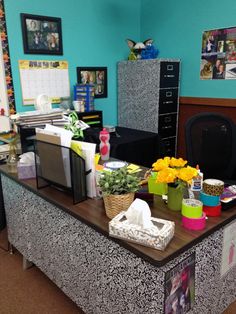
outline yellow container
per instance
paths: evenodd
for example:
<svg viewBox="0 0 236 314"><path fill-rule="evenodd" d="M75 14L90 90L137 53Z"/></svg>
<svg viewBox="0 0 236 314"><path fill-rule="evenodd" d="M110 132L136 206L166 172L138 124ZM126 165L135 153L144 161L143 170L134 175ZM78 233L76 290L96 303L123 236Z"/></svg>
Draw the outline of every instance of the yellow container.
<svg viewBox="0 0 236 314"><path fill-rule="evenodd" d="M153 172L149 178L148 181L148 189L149 193L151 193L159 195L167 194L168 188L168 187L166 183L160 183L156 182L156 179L157 173Z"/></svg>

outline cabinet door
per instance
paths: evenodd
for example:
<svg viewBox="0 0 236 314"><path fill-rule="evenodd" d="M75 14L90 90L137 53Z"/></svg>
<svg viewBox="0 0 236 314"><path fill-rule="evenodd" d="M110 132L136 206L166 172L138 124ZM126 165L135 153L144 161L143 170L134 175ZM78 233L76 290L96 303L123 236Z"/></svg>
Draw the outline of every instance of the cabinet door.
<svg viewBox="0 0 236 314"><path fill-rule="evenodd" d="M159 114L169 113L178 111L178 88L168 88L166 89L160 89L159 102Z"/></svg>
<svg viewBox="0 0 236 314"><path fill-rule="evenodd" d="M179 83L179 62L176 62L162 61L160 65L160 88L178 87Z"/></svg>

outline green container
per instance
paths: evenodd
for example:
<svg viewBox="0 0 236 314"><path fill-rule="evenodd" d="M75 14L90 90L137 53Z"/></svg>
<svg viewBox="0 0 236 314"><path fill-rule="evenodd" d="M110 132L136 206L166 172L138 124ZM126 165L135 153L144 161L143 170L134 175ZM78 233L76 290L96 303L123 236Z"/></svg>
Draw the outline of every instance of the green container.
<svg viewBox="0 0 236 314"><path fill-rule="evenodd" d="M151 193L159 195L167 194L168 188L167 184L165 183L157 183L156 180L157 173L153 172L149 178L148 181L148 189L149 193Z"/></svg>
<svg viewBox="0 0 236 314"><path fill-rule="evenodd" d="M181 211L182 206L183 194L183 190L182 188L178 188L168 185L168 194L167 192L168 197L167 204L168 208L174 211Z"/></svg>

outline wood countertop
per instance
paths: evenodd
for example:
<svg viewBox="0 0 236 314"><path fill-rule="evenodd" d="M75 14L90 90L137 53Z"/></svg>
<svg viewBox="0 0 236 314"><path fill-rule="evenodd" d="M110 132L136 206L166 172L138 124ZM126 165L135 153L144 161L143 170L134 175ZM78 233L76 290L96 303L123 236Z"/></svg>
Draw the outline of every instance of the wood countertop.
<svg viewBox="0 0 236 314"><path fill-rule="evenodd" d="M6 165L0 165L0 172L39 196L63 210L107 237L111 240L119 244L143 259L156 266L162 266L190 248L220 228L232 221L236 218L236 207L223 211L221 217L208 217L206 224L206 229L199 231L191 231L184 229L181 225L181 213L172 211L168 209L159 196L156 196L154 200L153 206L150 206L153 217L174 221L175 223L175 233L174 237L170 242L165 250L163 251L158 250L121 240L110 237L109 238L108 227L109 218L106 216L104 206L102 200L89 199L73 206L72 196L53 187L46 187L41 189L37 189L35 179L21 180L15 175L8 173Z"/></svg>

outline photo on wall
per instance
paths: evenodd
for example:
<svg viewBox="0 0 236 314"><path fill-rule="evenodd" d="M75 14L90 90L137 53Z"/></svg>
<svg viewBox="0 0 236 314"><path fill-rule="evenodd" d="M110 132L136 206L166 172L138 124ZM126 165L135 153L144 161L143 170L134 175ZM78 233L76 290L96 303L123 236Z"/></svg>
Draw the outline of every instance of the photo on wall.
<svg viewBox="0 0 236 314"><path fill-rule="evenodd" d="M21 13L21 19L22 31L23 39L24 53L29 54L42 54L61 55L63 54L62 39L61 22L61 18L52 17L35 15Z"/></svg>
<svg viewBox="0 0 236 314"><path fill-rule="evenodd" d="M77 67L77 83L80 84L90 84L94 85L94 89L95 89L94 93L94 97L97 98L106 98L107 96L107 67Z"/></svg>
<svg viewBox="0 0 236 314"><path fill-rule="evenodd" d="M232 27L228 28L219 29L204 31L202 37L201 65L200 66L200 77L202 80L223 79L236 79L236 27Z"/></svg>
<svg viewBox="0 0 236 314"><path fill-rule="evenodd" d="M167 314L179 313L183 314L188 312L192 307L194 302L195 296L195 253L193 253L166 273L165 278L165 304L164 313Z"/></svg>

